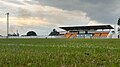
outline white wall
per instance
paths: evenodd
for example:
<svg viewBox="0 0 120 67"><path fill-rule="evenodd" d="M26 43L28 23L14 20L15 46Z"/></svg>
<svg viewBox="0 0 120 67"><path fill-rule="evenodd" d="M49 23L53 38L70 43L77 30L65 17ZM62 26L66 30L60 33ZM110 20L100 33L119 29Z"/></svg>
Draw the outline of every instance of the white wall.
<svg viewBox="0 0 120 67"><path fill-rule="evenodd" d="M113 38L118 38L118 25L116 25L118 24L114 25L114 29L115 33L113 34Z"/></svg>
<svg viewBox="0 0 120 67"><path fill-rule="evenodd" d="M97 30L92 29L90 30L79 30L80 33L85 33L85 31L88 31L88 33L93 33Z"/></svg>

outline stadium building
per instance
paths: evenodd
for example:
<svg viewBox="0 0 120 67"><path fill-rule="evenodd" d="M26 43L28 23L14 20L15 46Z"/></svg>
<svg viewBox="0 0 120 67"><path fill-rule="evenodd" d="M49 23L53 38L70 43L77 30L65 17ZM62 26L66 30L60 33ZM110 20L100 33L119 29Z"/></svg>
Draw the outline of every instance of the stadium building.
<svg viewBox="0 0 120 67"><path fill-rule="evenodd" d="M88 26L78 26L64 27L58 27L66 31L66 32L68 32L63 35L67 38L112 38L112 36L114 32L114 31L111 30L114 29L111 25L97 25L91 26L92 25Z"/></svg>

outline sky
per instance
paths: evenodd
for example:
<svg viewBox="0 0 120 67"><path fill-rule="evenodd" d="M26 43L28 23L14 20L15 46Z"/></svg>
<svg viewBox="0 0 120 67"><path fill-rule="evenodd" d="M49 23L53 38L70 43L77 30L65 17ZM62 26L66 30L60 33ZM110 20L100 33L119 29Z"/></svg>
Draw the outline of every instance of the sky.
<svg viewBox="0 0 120 67"><path fill-rule="evenodd" d="M67 26L90 25L105 24L109 24L113 25L117 23L117 21L120 16L120 0L0 0L0 35L6 35L6 13L10 12L10 33L16 33L16 30L18 30L21 35L25 35L28 31L34 31L39 35L48 35L54 28L59 31L64 31L58 28L61 26Z"/></svg>

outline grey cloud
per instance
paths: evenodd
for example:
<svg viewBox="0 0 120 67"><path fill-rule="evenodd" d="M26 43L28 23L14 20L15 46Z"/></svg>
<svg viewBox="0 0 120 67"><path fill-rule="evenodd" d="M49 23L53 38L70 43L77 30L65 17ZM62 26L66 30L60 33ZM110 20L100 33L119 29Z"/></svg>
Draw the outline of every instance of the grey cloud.
<svg viewBox="0 0 120 67"><path fill-rule="evenodd" d="M115 5L119 5L120 1L120 0L34 0L40 2L44 2L43 6L44 5L47 5L52 6L66 10L70 10L68 11L75 10L79 10L87 13L87 14L91 19L102 23L113 24L115 23L117 19L120 15L120 13L115 14L113 13L117 11L116 10L120 8L120 6L118 7Z"/></svg>
<svg viewBox="0 0 120 67"><path fill-rule="evenodd" d="M19 7L18 6L16 13L17 18L18 17L27 18L32 16L31 12L29 10ZM33 17L34 17L34 16L33 15Z"/></svg>
<svg viewBox="0 0 120 67"><path fill-rule="evenodd" d="M85 11L87 11L88 15L92 19L103 23L107 23L107 24L115 24L115 23L120 14L113 14L113 12L115 12L118 9L116 8L116 4L118 4L118 2L120 2L119 0L115 0L113 1L113 0L105 0L103 1L103 0L96 1L96 0L92 1L92 2L86 1L94 5L95 7L90 7L90 9L87 10L87 9ZM93 3L94 3L94 4ZM95 4L95 5L94 4Z"/></svg>
<svg viewBox="0 0 120 67"><path fill-rule="evenodd" d="M15 4L23 5L24 4L17 0L4 0L4 2L15 3ZM2 0L3 1L3 0Z"/></svg>
<svg viewBox="0 0 120 67"><path fill-rule="evenodd" d="M37 0L27 1L27 0L23 2L33 5L35 4L40 5L45 5L54 7L59 8L64 10L73 11L73 10L82 11L87 13L87 16L91 18L91 20L93 20L97 21L101 23L114 24L119 16L120 16L120 13L118 12L120 9L119 9L120 7L115 5L119 5L120 0L119 2L119 0ZM36 14L30 14L32 13L28 11L30 10L26 10L19 8L21 9L17 8L19 9L18 12L19 14L16 16L20 16L24 15L22 16L28 16L26 15L31 16L36 16ZM18 1L10 0L5 0L5 1L13 3L21 4L23 4ZM39 13L39 16L46 16L42 14L40 15ZM21 13L24 12L26 13Z"/></svg>

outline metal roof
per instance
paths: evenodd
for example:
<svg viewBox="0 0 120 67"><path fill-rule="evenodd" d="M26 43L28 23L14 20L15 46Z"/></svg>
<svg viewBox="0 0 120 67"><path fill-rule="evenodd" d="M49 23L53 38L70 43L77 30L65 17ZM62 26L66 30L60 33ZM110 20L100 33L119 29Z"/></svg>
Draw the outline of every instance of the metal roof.
<svg viewBox="0 0 120 67"><path fill-rule="evenodd" d="M58 27L67 31L72 30L85 30L96 29L94 30L101 29L115 29L110 25L96 25L92 26L77 26L65 27Z"/></svg>

